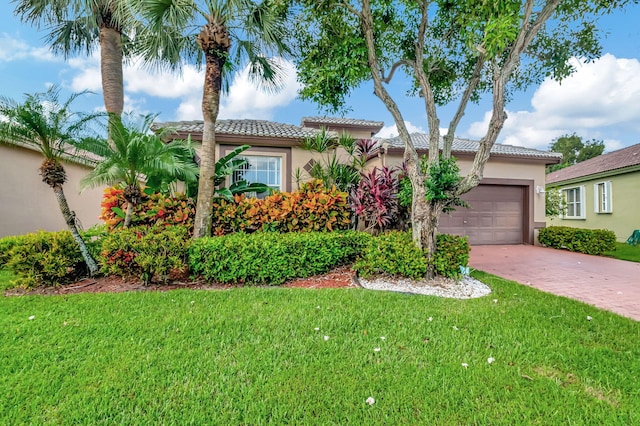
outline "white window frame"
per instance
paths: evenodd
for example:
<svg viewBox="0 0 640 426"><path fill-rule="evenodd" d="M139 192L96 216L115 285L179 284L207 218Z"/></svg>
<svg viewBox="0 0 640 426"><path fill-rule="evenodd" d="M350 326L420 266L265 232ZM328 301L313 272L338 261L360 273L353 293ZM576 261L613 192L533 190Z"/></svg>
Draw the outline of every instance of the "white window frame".
<svg viewBox="0 0 640 426"><path fill-rule="evenodd" d="M594 184L594 212L600 214L605 214L613 212L612 188L612 181L602 181Z"/></svg>
<svg viewBox="0 0 640 426"><path fill-rule="evenodd" d="M265 183L268 186L273 189L282 190L284 182L283 181L283 175L284 159L282 155L270 155L266 153L256 152L250 152L250 151L240 155L236 158L242 159L255 158L259 157L264 158L273 159L277 160L277 173L273 177L277 177L277 181ZM249 183L255 183L256 181L249 179L244 178ZM234 183L234 179L235 171L231 178L231 183Z"/></svg>
<svg viewBox="0 0 640 426"><path fill-rule="evenodd" d="M564 212L562 216L563 219L586 219L586 207L585 186L576 186L570 187L562 188L562 193L564 200L565 205ZM580 199L579 202L574 201L570 203L567 196L567 191L574 191L575 189L579 195ZM579 214L570 216L569 213L571 203L574 205L574 213L575 211L575 205L579 204L580 209Z"/></svg>

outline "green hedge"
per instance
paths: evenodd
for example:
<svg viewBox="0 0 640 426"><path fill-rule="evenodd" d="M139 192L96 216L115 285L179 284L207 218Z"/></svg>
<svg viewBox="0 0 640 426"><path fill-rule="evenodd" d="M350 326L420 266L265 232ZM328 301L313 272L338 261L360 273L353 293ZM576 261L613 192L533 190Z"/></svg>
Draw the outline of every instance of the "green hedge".
<svg viewBox="0 0 640 426"><path fill-rule="evenodd" d="M0 268L3 268L9 259L11 250L14 246L18 245L24 236L8 236L6 237L0 238Z"/></svg>
<svg viewBox="0 0 640 426"><path fill-rule="evenodd" d="M436 274L454 279L460 275L460 266L466 267L468 264L470 250L470 246L466 237L462 237L454 235L444 234L437 234L437 251L432 261L435 267Z"/></svg>
<svg viewBox="0 0 640 426"><path fill-rule="evenodd" d="M103 237L101 246L102 250L99 260L102 273L126 277L139 277L147 284L154 280L166 282L170 273L176 271L185 272L187 267L187 258L190 242L187 227L174 225L174 226L139 227L117 230Z"/></svg>
<svg viewBox="0 0 640 426"><path fill-rule="evenodd" d="M365 249L362 255L354 265L354 269L365 278L378 274L388 274L416 279L420 279L426 275L428 263L423 251L416 247L413 243L411 233L392 231L371 239L370 243ZM440 233L437 237L437 251L432 261L437 275L453 278L460 276L460 266L466 266L469 258L470 247L466 238Z"/></svg>
<svg viewBox="0 0 640 426"><path fill-rule="evenodd" d="M365 278L380 274L387 274L417 279L424 277L427 271L427 260L422 250L414 244L410 233L406 232L391 231L372 238L360 257L354 265L354 270L360 275Z"/></svg>
<svg viewBox="0 0 640 426"><path fill-rule="evenodd" d="M540 243L545 246L557 249L563 249L571 251L594 255L599 255L606 251L614 250L616 239L615 233L609 230L597 229L593 230L560 226L553 226L540 229L538 237Z"/></svg>
<svg viewBox="0 0 640 426"><path fill-rule="evenodd" d="M346 231L329 233L319 232L295 233L259 233L249 234L239 233L216 237L198 239L193 242L189 251L189 264L192 272L208 280L223 283L230 283L279 285L290 279L310 276L326 272L335 267L353 261L364 248L371 236L361 232Z"/></svg>
<svg viewBox="0 0 640 426"><path fill-rule="evenodd" d="M9 242L3 240L2 247L11 246L7 253L3 252L3 256L6 260L5 267L12 272L20 277L15 284L27 287L39 285L52 286L72 282L87 273L86 267L77 244L69 231L51 232L40 231L40 232L28 234L16 237L9 237Z"/></svg>

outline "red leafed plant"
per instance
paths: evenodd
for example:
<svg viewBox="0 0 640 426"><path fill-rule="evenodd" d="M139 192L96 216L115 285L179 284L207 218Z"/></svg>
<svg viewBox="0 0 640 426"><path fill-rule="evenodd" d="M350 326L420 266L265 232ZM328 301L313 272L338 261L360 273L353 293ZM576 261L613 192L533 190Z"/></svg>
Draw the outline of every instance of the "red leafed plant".
<svg viewBox="0 0 640 426"><path fill-rule="evenodd" d="M384 166L381 168L376 167L368 172L361 172L361 178L357 187L350 197L350 203L353 210L368 232L377 233L381 232L391 227L397 221L398 215L398 201L397 197L399 184L396 174L396 171Z"/></svg>

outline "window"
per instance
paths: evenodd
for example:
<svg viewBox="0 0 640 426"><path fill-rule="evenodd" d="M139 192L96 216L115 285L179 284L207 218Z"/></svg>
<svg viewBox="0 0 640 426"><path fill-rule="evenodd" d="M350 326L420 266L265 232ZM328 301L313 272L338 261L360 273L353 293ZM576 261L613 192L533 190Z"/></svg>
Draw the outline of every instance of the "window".
<svg viewBox="0 0 640 426"><path fill-rule="evenodd" d="M612 185L610 180L605 182L601 182L594 185L594 209L595 213L612 213Z"/></svg>
<svg viewBox="0 0 640 426"><path fill-rule="evenodd" d="M232 182L245 180L249 183L262 183L274 189L282 190L281 169L282 158L278 156L245 155L237 157L247 161L242 167L233 173Z"/></svg>
<svg viewBox="0 0 640 426"><path fill-rule="evenodd" d="M585 215L584 200L585 200L584 193L584 186L579 186L581 187L576 187L563 189L563 194L566 205L565 211L564 218L569 219L584 219Z"/></svg>

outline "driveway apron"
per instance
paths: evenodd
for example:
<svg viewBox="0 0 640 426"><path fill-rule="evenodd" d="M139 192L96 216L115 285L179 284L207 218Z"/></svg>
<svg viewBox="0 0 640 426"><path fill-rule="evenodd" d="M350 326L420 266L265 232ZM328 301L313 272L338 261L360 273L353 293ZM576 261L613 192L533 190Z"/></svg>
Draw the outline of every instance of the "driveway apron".
<svg viewBox="0 0 640 426"><path fill-rule="evenodd" d="M539 289L546 292L575 299L619 314L640 321L640 263L626 261L529 245L487 245L472 247L469 264L472 268L483 271Z"/></svg>

